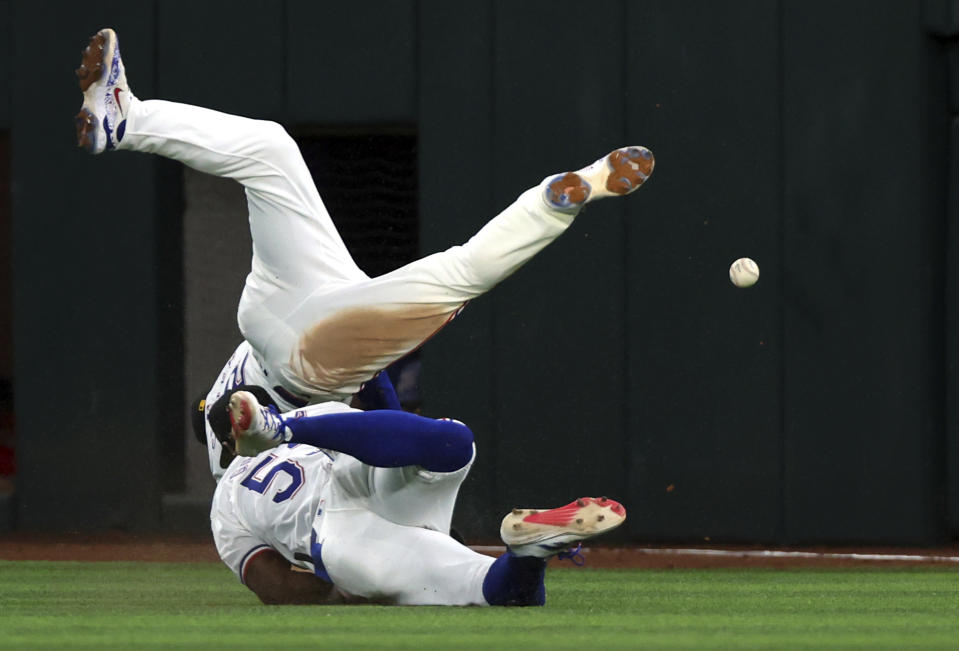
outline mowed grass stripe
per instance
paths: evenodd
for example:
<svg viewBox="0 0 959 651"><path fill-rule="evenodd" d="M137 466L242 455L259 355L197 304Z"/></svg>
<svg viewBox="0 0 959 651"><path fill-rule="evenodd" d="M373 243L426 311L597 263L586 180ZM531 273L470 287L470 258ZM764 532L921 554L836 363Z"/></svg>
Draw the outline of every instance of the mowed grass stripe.
<svg viewBox="0 0 959 651"><path fill-rule="evenodd" d="M954 648L959 641L959 570L947 568L828 570L615 570L567 569L551 571L548 577L549 605L541 609L472 608L308 607L264 607L222 566L204 563L83 563L0 561L0 648L92 647L133 648L163 647L248 648L304 647L335 644L344 648L585 648L598 646L612 648Z"/></svg>

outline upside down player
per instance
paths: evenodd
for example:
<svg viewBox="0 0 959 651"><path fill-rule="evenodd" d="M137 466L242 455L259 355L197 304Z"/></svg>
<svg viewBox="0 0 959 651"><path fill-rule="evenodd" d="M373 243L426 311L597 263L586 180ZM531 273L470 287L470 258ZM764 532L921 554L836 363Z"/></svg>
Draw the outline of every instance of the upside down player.
<svg viewBox="0 0 959 651"><path fill-rule="evenodd" d="M450 420L436 420L401 411L357 411L337 401L305 408L313 415L286 418L259 404L253 394L240 390L228 399L236 450L240 454L228 468L214 495L210 521L220 557L264 603L344 603L363 601L400 605L490 605L529 606L545 604L544 576L547 558L562 554L575 543L609 531L625 521L625 509L609 498L582 498L560 508L540 511L515 509L502 520L501 535L509 550L497 559L474 552L447 535L458 489L470 469L475 453L472 432L464 424ZM291 572L291 566L307 569L310 573Z"/></svg>
<svg viewBox="0 0 959 651"><path fill-rule="evenodd" d="M104 28L91 38L77 72L84 101L76 122L79 145L95 154L114 149L152 153L176 160L200 171L237 180L246 190L253 243L252 267L238 306L238 323L245 341L236 349L206 397L207 410L219 398L243 385L261 386L266 393L265 401L285 412L310 404L348 399L377 372L414 349L454 318L467 302L488 291L564 232L585 204L598 199L627 195L640 187L654 170L653 153L642 147L623 147L578 171L552 176L525 192L467 242L371 279L356 266L335 228L296 145L280 125L160 100L140 101L130 91L114 30ZM221 477L227 458L208 422L206 432L211 471Z"/></svg>

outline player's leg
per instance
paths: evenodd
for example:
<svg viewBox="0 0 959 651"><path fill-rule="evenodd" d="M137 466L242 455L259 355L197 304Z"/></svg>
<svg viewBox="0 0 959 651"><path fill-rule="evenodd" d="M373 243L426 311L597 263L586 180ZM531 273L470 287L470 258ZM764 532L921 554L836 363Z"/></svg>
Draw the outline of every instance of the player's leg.
<svg viewBox="0 0 959 651"><path fill-rule="evenodd" d="M399 410L362 411L348 408L340 403L333 403L341 412L337 413L323 403L324 413L316 413L317 406L282 415L275 409L262 405L254 393L243 390L232 393L228 401L232 437L235 441L237 453L243 456L253 456L284 443L303 444L318 448L338 451L356 458L367 465L384 468L415 466L439 473L453 472L466 466L473 457L473 433L464 423L450 419L434 419Z"/></svg>
<svg viewBox="0 0 959 651"><path fill-rule="evenodd" d="M515 510L504 518L501 534L508 547L507 553L497 559L480 555L437 532L399 525L362 508L339 509L333 504L317 517L314 527L316 537L312 552L315 565L339 587L354 595L404 605L498 605L521 606L543 605L545 601L544 574L548 558L561 553L571 545L612 530L625 520L625 511L619 503L601 498L582 498L566 506L549 510Z"/></svg>
<svg viewBox="0 0 959 651"><path fill-rule="evenodd" d="M237 180L246 188L254 247L253 270L246 289L261 299L286 287L313 287L326 280L358 280L366 277L355 265L332 222L294 141L278 123L254 120L197 107L159 100L139 101L129 88L115 32L105 28L92 37L77 71L85 101L77 118L78 143L93 154L115 148L151 153L174 159L202 172Z"/></svg>
<svg viewBox="0 0 959 651"><path fill-rule="evenodd" d="M179 161L202 172L233 179L241 183L246 191L254 251L254 274L258 283L272 287L277 276L282 279L281 285L314 287L322 280L361 280L366 278L352 260L321 199L296 144L280 124L230 115L203 108L158 100L142 101L131 99L124 138L117 148L157 154Z"/></svg>
<svg viewBox="0 0 959 651"><path fill-rule="evenodd" d="M385 410L362 412L331 401L281 415L262 405L251 392L239 391L232 394L228 404L231 433L238 455L252 456L283 443L304 444L341 453L336 459L330 488L333 501L344 507L363 507L395 523L426 528L448 533L458 491L476 457L472 431L464 424L454 420L428 418L401 411Z"/></svg>
<svg viewBox="0 0 959 651"><path fill-rule="evenodd" d="M480 230L468 242L414 262L392 272L347 288L326 287L318 290L285 319L293 332L301 333L285 372L292 382L302 381L301 390L355 392L361 382L419 345L448 323L466 302L492 289L564 232L582 207L591 200L631 193L647 179L653 168L652 154L643 147L630 147L617 150L582 170L547 178L541 185L527 191Z"/></svg>
<svg viewBox="0 0 959 651"><path fill-rule="evenodd" d="M326 508L317 518L315 529L317 535L312 554L318 575L324 571L336 586L351 595L398 605L448 605L453 606L486 605L483 589L484 578L495 559L475 552L457 542L444 533L416 527L396 524L370 511L360 508L342 510Z"/></svg>
<svg viewBox="0 0 959 651"><path fill-rule="evenodd" d="M418 466L406 466L395 468L374 468L359 486L366 491L365 503L370 510L395 523L425 528L445 533L450 532L456 502L460 488L471 470L475 457L475 446L467 464L458 470L446 472L430 471Z"/></svg>

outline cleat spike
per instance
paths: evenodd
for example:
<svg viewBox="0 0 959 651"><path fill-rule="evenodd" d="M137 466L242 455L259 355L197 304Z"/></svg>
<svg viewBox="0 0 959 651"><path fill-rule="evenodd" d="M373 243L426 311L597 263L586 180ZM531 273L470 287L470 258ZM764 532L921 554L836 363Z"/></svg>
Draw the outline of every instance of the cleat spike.
<svg viewBox="0 0 959 651"><path fill-rule="evenodd" d="M79 147L83 147L89 151L95 147L97 128L99 124L94 115L86 109L82 109L75 117L75 123L77 138L77 143Z"/></svg>
<svg viewBox="0 0 959 651"><path fill-rule="evenodd" d="M552 177L543 195L546 202L553 208L563 209L578 208L588 200L591 190L590 185L581 177L577 174L571 172Z"/></svg>

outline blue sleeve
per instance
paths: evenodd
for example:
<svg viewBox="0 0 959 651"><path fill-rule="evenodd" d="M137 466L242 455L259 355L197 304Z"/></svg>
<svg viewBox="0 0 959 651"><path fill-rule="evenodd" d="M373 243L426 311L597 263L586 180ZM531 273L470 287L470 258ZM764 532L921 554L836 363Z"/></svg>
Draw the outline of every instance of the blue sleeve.
<svg viewBox="0 0 959 651"><path fill-rule="evenodd" d="M473 453L473 434L467 426L456 421L431 419L403 411L389 410L330 414L286 420L285 424L292 433L289 442L305 444L346 453L369 465L380 467L396 467L416 465L435 472L452 472L465 466L471 460Z"/></svg>
<svg viewBox="0 0 959 651"><path fill-rule="evenodd" d="M379 372L370 380L364 383L357 395L362 402L368 409L377 410L384 409L401 410L402 407L388 374L385 370Z"/></svg>

